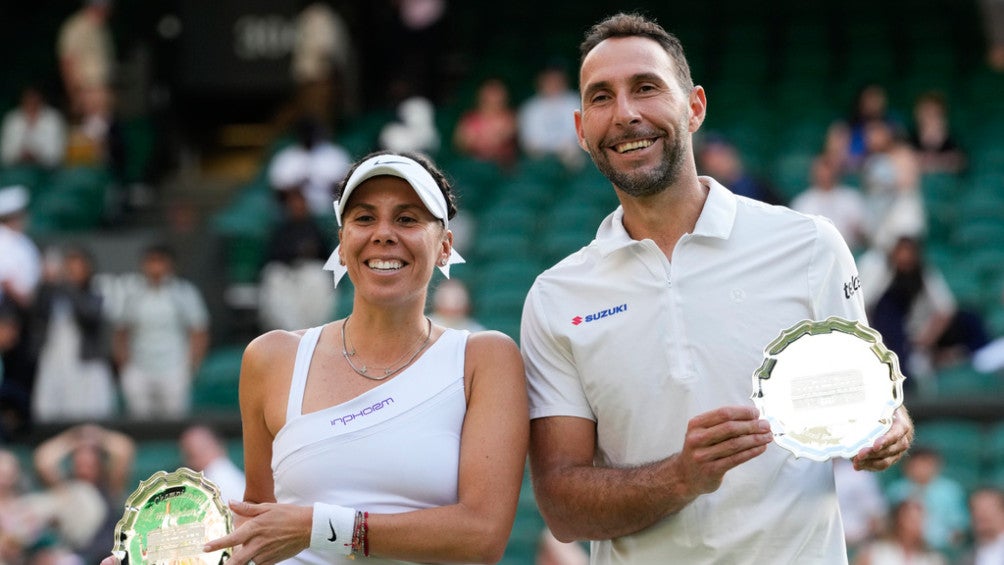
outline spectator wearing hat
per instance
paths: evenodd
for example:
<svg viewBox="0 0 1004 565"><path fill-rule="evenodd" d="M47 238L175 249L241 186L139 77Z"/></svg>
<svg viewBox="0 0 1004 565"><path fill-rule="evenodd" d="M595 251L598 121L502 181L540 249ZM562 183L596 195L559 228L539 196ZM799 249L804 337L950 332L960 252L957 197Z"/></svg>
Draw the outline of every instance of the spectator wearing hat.
<svg viewBox="0 0 1004 565"><path fill-rule="evenodd" d="M282 191L297 189L302 191L306 199L311 214L324 217L332 215L333 188L342 180L352 161L347 151L328 140L323 127L316 119L304 118L295 127L296 142L279 151L273 158L268 168L269 179L273 188Z"/></svg>
<svg viewBox="0 0 1004 565"><path fill-rule="evenodd" d="M2 353L3 381L0 387L0 436L6 437L26 429L30 421L30 401L35 371L26 321L41 274L41 263L40 254L35 244L25 233L27 227L29 194L24 186L13 186L0 189L0 308L5 311L6 326L18 328L16 338Z"/></svg>

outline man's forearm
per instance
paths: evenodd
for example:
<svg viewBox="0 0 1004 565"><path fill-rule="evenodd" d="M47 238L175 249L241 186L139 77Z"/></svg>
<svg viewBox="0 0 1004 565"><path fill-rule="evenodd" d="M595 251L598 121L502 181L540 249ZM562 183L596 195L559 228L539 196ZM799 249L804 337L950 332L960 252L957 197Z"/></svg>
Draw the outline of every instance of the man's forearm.
<svg viewBox="0 0 1004 565"><path fill-rule="evenodd" d="M534 478L534 486L541 511L554 535L561 541L611 539L636 533L681 510L699 496L676 478L675 456L642 466L627 468L610 468L587 466L570 467L553 472L547 477Z"/></svg>

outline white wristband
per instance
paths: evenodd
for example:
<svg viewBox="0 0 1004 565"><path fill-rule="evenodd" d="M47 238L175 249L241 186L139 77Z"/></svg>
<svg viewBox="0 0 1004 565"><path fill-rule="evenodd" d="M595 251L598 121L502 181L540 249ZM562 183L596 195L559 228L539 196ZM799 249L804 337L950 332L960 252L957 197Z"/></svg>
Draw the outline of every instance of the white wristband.
<svg viewBox="0 0 1004 565"><path fill-rule="evenodd" d="M342 555L350 555L352 551L352 540L354 531L356 510L350 508L317 502L313 506L312 528L309 549Z"/></svg>

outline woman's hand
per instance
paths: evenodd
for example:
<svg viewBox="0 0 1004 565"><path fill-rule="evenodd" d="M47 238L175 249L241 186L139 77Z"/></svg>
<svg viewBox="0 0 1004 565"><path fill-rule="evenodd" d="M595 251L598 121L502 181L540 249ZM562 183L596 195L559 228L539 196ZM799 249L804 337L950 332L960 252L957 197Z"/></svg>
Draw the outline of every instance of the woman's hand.
<svg viewBox="0 0 1004 565"><path fill-rule="evenodd" d="M245 502L231 501L229 506L235 516L237 527L231 534L211 541L205 546L204 551L210 552L232 547L235 551L227 563L231 565L244 565L252 562L256 565L269 565L290 558L308 547L310 542L313 508L287 504L267 503L260 504ZM103 563L100 565L118 565L114 563Z"/></svg>

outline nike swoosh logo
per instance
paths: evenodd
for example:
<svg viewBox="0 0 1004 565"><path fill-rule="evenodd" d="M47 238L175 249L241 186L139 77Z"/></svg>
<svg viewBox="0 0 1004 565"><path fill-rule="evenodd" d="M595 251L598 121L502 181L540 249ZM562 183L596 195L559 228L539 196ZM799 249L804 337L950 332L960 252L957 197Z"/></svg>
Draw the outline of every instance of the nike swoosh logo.
<svg viewBox="0 0 1004 565"><path fill-rule="evenodd" d="M335 530L331 521L329 517L329 525L332 534L330 538L328 538L328 541L333 542L337 541L337 536Z"/></svg>

